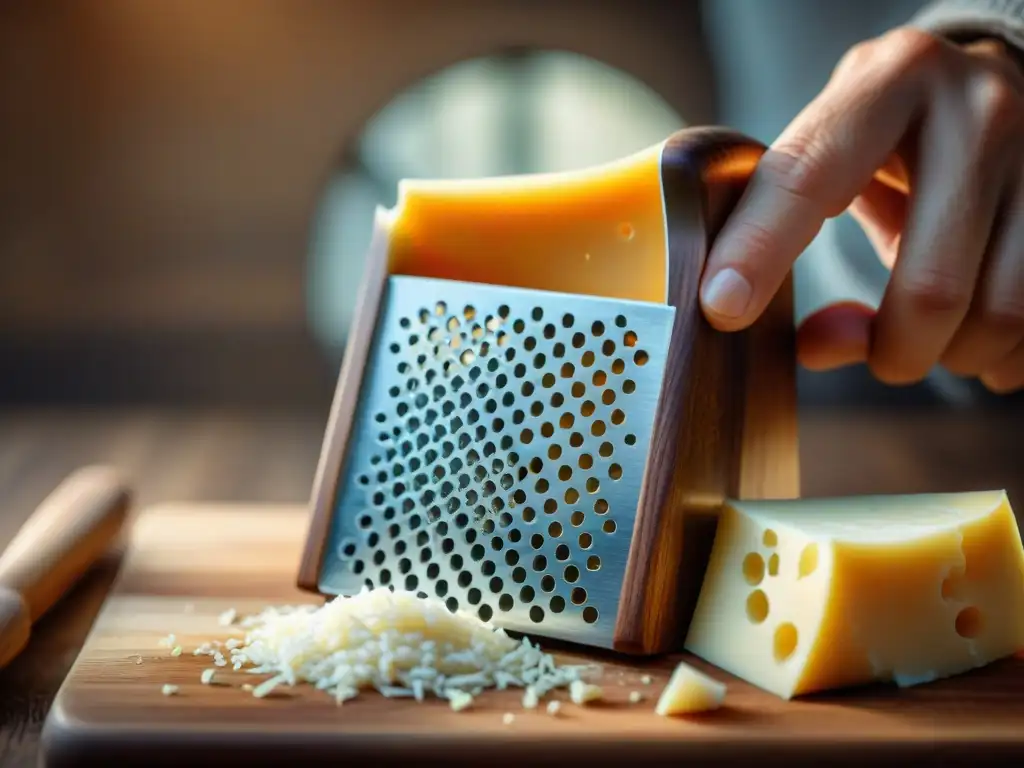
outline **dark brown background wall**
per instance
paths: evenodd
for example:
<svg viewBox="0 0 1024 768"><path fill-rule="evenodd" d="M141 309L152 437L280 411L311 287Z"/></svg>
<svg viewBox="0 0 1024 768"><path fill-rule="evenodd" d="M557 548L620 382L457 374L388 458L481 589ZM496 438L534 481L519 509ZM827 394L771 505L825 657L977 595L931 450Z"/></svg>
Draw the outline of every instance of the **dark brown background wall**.
<svg viewBox="0 0 1024 768"><path fill-rule="evenodd" d="M308 234L320 192L340 154L367 118L395 92L448 63L515 46L567 49L593 56L640 77L692 122L712 120L711 82L694 3L602 0L433 0L175 0L11 1L0 4L0 369L0 399L23 400L223 402L326 407L338 361L318 348L306 325L305 266Z"/></svg>

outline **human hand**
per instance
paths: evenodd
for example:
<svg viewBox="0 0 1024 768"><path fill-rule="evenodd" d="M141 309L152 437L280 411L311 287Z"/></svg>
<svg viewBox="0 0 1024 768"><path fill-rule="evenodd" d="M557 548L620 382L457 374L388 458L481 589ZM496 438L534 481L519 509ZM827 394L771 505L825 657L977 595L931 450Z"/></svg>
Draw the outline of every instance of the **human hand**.
<svg viewBox="0 0 1024 768"><path fill-rule="evenodd" d="M805 367L821 370L866 361L877 378L889 384L908 384L921 380L937 362L955 374L978 377L992 390L1002 392L1024 387L1024 69L1002 45L991 40L963 47L911 28L901 28L850 49L825 88L795 119L761 159L743 197L712 246L701 288L702 307L711 325L726 331L745 329L762 313L798 257L827 220L850 209L892 275L878 311L850 302L825 308L805 320L798 332L799 357Z"/></svg>

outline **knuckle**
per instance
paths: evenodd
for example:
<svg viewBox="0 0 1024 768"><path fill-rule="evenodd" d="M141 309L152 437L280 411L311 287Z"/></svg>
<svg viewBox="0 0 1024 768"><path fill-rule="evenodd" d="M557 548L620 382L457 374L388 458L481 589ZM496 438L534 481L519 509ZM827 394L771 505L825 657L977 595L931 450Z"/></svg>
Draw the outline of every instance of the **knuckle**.
<svg viewBox="0 0 1024 768"><path fill-rule="evenodd" d="M943 65L947 59L950 48L941 39L928 32L908 26L902 26L891 31L882 37L887 57L892 61L897 70L909 74L932 69Z"/></svg>
<svg viewBox="0 0 1024 768"><path fill-rule="evenodd" d="M902 275L898 278L895 286L900 298L913 313L926 316L965 313L971 302L971 286L967 284L956 274L935 268Z"/></svg>
<svg viewBox="0 0 1024 768"><path fill-rule="evenodd" d="M829 166L830 153L823 141L815 137L790 137L783 143L779 143L762 157L758 170L771 185L803 201L817 205L824 193L823 184L827 178L826 170Z"/></svg>
<svg viewBox="0 0 1024 768"><path fill-rule="evenodd" d="M988 302L979 309L977 322L986 333L1003 335L1008 334L1024 333L1024 296L1016 297L1008 296L994 299Z"/></svg>
<svg viewBox="0 0 1024 768"><path fill-rule="evenodd" d="M1019 138L1024 120L1024 96L998 72L985 72L975 77L971 90L972 112L981 123L983 136L989 140L1005 138Z"/></svg>
<svg viewBox="0 0 1024 768"><path fill-rule="evenodd" d="M859 72L871 64L876 58L879 44L877 40L866 40L858 43L850 47L840 59L834 71L834 76L841 76L846 74Z"/></svg>

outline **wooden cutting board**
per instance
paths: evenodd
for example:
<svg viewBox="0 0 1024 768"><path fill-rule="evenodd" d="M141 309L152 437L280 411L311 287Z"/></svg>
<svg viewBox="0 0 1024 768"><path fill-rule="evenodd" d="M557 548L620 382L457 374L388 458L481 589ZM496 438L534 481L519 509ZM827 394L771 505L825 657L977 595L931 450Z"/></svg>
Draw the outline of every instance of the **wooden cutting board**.
<svg viewBox="0 0 1024 768"><path fill-rule="evenodd" d="M218 676L230 685L204 686L199 676L210 660L190 653L199 642L231 636L217 617L231 607L243 614L271 605L317 601L293 587L306 521L304 509L287 507L175 505L143 511L134 526L130 548L119 579L52 708L43 735L46 766L212 764L235 759L249 764L358 765L370 760L409 759L416 763L565 765L567 761L686 765L845 764L984 764L1024 758L1024 658L1011 659L961 677L905 691L881 687L787 703L701 663L693 662L730 686L725 709L693 719L665 719L653 714L654 703L676 660L666 659L644 663L604 655L606 703L582 709L565 702L559 717L521 710L516 692L484 694L469 711L454 714L445 703L386 699L372 692L338 707L322 693L303 688L257 700L239 687L263 678L223 670ZM177 658L160 641L172 632L187 650ZM178 695L164 696L160 688L168 683L180 686ZM629 704L630 691L642 691L642 703ZM511 725L502 724L505 712L516 713Z"/></svg>

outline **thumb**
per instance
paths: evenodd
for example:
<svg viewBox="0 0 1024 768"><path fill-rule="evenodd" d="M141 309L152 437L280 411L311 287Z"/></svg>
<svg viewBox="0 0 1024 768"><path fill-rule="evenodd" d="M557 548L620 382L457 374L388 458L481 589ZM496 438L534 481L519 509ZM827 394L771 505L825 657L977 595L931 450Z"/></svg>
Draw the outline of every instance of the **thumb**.
<svg viewBox="0 0 1024 768"><path fill-rule="evenodd" d="M815 371L823 371L865 362L869 351L871 331L875 310L868 306L855 302L842 302L824 308L807 317L798 328L797 337L798 360L805 368Z"/></svg>

